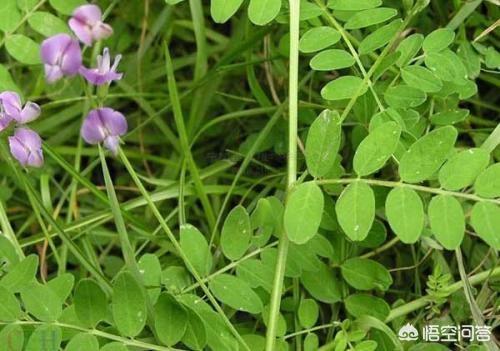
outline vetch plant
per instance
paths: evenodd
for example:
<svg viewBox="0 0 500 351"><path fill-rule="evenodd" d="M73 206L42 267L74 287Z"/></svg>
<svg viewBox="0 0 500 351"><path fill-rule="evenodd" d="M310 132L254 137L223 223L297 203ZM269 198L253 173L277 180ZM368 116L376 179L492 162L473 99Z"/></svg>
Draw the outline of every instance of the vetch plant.
<svg viewBox="0 0 500 351"><path fill-rule="evenodd" d="M500 135L498 99L498 5L495 1L379 0L167 0L163 1L3 0L0 11L0 184L0 350L83 350L346 351L497 350L500 228Z"/></svg>

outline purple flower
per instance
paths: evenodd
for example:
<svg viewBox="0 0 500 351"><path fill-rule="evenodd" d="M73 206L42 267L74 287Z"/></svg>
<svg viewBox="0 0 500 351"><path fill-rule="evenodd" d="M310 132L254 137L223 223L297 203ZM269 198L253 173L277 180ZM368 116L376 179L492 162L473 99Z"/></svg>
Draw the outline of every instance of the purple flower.
<svg viewBox="0 0 500 351"><path fill-rule="evenodd" d="M17 159L22 166L27 167L27 166L39 168L43 165L44 161L42 149L42 141L39 135L35 132L26 128L20 128L15 131L14 136L9 137L10 150L13 157Z"/></svg>
<svg viewBox="0 0 500 351"><path fill-rule="evenodd" d="M115 80L120 80L124 74L116 72L117 67L121 59L121 55L117 55L112 66L111 65L111 60L108 47L103 50L103 55L99 55L97 58L97 68L90 69L83 66L80 69L80 74L89 82L95 85L102 85L108 83L108 84Z"/></svg>
<svg viewBox="0 0 500 351"><path fill-rule="evenodd" d="M90 144L96 144L103 142L105 147L110 150L116 155L118 151L119 141L120 141L119 137L125 134L128 128L127 122L123 114L110 108L104 107L106 108L102 108L91 110L83 123L81 130L81 135L86 142Z"/></svg>
<svg viewBox="0 0 500 351"><path fill-rule="evenodd" d="M80 47L77 41L66 34L57 34L43 41L41 47L41 56L45 66L45 70L46 80L50 83L54 82L65 76L72 76L76 74L81 66L82 62L82 56Z"/></svg>
<svg viewBox="0 0 500 351"><path fill-rule="evenodd" d="M30 122L38 118L41 112L40 106L38 104L28 101L23 108L20 97L16 92L10 91L5 91L0 94L1 111L10 121L13 120L20 124L25 124Z"/></svg>
<svg viewBox="0 0 500 351"><path fill-rule="evenodd" d="M109 25L102 22L102 13L99 7L95 5L82 5L73 11L73 16L69 21L69 26L82 43L88 46L91 46L93 41L99 41L97 40L108 38L113 32L112 28Z"/></svg>
<svg viewBox="0 0 500 351"><path fill-rule="evenodd" d="M0 132L7 128L11 122L12 120L11 118L2 111L0 111Z"/></svg>

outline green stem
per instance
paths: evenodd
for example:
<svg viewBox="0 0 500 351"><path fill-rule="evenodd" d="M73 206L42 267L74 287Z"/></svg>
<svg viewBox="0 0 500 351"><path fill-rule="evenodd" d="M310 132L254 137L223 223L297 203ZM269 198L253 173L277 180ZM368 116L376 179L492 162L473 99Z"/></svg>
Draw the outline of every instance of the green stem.
<svg viewBox="0 0 500 351"><path fill-rule="evenodd" d="M465 199L478 202L481 201L489 202L500 205L500 199L489 199L480 197L476 195L458 192L444 190L439 188L433 188L419 185L409 184L401 182L391 181L386 181L373 179L353 178L346 178L342 179L330 179L320 180L316 182L319 184L348 184L356 182L363 182L367 184L378 186L394 188L399 187L409 188L417 191L443 195L448 195Z"/></svg>
<svg viewBox="0 0 500 351"><path fill-rule="evenodd" d="M109 199L110 205L118 235L122 252L124 257L125 263L128 268L137 278L141 277L135 257L134 249L131 244L122 214L122 210L120 207L109 171L103 149L99 144L99 153L105 184Z"/></svg>
<svg viewBox="0 0 500 351"><path fill-rule="evenodd" d="M298 119L298 80L299 58L299 50L298 46L299 40L300 6L300 0L289 0L290 16L290 55L289 78L289 95L288 99L289 107L289 133L288 156L288 177L287 186L289 192L296 180L297 174L297 141ZM270 304L270 309L266 339L266 351L273 351L274 349L281 299L289 242L286 233L283 232L280 238L278 248L278 252Z"/></svg>

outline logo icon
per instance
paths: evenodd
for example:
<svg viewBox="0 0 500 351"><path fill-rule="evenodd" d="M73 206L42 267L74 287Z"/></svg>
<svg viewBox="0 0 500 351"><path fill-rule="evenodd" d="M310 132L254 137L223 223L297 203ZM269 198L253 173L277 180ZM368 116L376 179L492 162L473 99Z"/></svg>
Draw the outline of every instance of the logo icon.
<svg viewBox="0 0 500 351"><path fill-rule="evenodd" d="M405 325L399 330L398 335L399 339L403 341L413 341L418 339L419 335L418 331L412 324L408 323Z"/></svg>

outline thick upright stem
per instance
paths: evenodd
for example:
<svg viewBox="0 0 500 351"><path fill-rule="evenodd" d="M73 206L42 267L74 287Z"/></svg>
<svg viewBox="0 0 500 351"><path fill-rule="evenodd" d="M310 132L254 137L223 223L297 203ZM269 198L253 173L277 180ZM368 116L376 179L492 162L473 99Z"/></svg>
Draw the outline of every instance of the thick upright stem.
<svg viewBox="0 0 500 351"><path fill-rule="evenodd" d="M289 0L290 14L290 55L289 78L289 139L288 162L288 174L287 189L290 190L296 180L297 168L297 143L298 99L298 76L299 54L298 46L299 40L299 20L300 0ZM282 233L278 247L278 253L271 297L269 318L266 339L266 351L270 351L274 350L277 325L279 314L284 275L288 251L289 243L286 233Z"/></svg>

